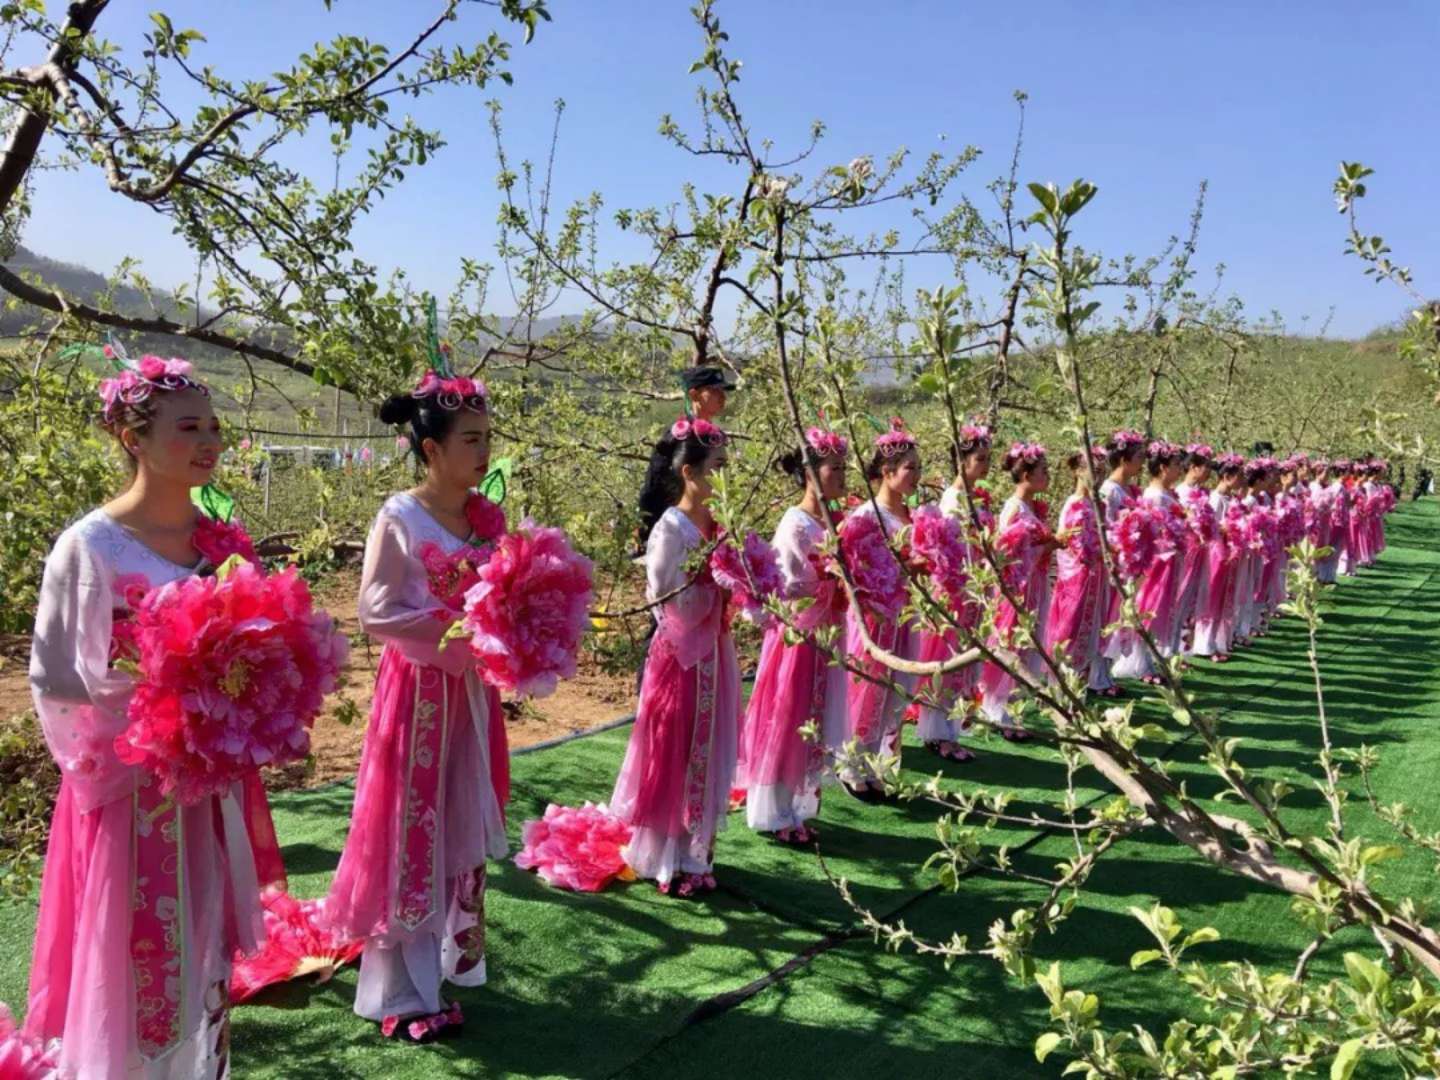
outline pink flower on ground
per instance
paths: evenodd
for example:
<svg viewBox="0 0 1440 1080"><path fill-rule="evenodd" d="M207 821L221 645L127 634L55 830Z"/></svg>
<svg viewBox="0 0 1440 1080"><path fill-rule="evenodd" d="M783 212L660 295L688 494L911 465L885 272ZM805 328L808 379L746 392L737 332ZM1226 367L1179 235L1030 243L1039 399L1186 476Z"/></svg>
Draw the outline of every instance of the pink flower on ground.
<svg viewBox="0 0 1440 1080"><path fill-rule="evenodd" d="M549 803L542 819L526 821L522 829L522 849L515 857L515 863L523 869L534 869L550 885L582 892L598 892L614 879L632 880L633 876L619 850L631 840L631 828L612 814L605 805L586 802L582 807L574 808Z"/></svg>
<svg viewBox="0 0 1440 1080"><path fill-rule="evenodd" d="M772 546L752 530L745 537L742 548L737 548L730 537L723 538L712 552L709 563L712 578L719 587L728 591L739 608L748 618L759 621L763 616L765 602L772 597L782 596L784 589L776 554Z"/></svg>
<svg viewBox="0 0 1440 1080"><path fill-rule="evenodd" d="M149 592L134 611L134 638L139 650L139 682L128 708L128 726L115 740L116 755L125 763L142 766L160 780L161 790L186 806L223 792L258 766L302 761L309 751L309 732L327 694L335 689L349 646L329 615L314 610L308 588L293 568L269 577L247 562L223 577L186 577Z"/></svg>
<svg viewBox="0 0 1440 1080"><path fill-rule="evenodd" d="M559 679L574 676L580 641L589 623L588 609L592 598L592 561L574 552L561 529L541 527L527 519L517 530L504 536L478 572L478 581L465 593L463 626L479 664L481 677L492 686L526 696L544 696L553 692Z"/></svg>

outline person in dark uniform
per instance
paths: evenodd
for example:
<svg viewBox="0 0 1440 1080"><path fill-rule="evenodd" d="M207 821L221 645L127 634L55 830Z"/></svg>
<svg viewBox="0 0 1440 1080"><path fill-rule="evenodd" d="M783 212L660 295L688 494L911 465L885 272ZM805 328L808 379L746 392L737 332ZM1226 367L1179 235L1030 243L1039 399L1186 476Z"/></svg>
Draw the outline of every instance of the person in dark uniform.
<svg viewBox="0 0 1440 1080"><path fill-rule="evenodd" d="M736 385L725 370L709 365L686 368L681 375L681 383L687 398L686 412L695 418L717 423L727 404L728 394L736 389ZM639 499L640 524L637 539L637 553L643 555L645 543L655 523L668 507L668 503L662 505L664 486L650 483L646 481ZM670 468L670 461L651 461L650 469L666 470Z"/></svg>

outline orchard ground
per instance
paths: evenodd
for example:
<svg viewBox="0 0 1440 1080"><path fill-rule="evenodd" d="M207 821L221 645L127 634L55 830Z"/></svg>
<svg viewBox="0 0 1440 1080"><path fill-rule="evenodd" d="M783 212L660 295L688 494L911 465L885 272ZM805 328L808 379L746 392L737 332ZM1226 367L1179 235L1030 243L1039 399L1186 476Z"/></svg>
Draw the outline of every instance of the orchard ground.
<svg viewBox="0 0 1440 1080"><path fill-rule="evenodd" d="M1031 1050L1049 1011L1037 989L1011 980L989 959L954 967L877 948L827 881L825 870L851 881L858 903L932 938L959 932L980 948L989 924L1036 897L1033 885L972 873L949 895L921 867L933 848L937 808L922 804L868 806L831 794L821 808L822 856L779 846L750 832L735 814L717 849L722 890L704 902L668 901L642 882L583 896L554 890L508 862L494 866L488 907L490 985L456 992L468 1019L462 1035L423 1050L386 1042L352 1014L354 968L323 985L296 983L273 989L234 1013L235 1073L244 1077L621 1076L800 1076L951 1075L1010 1078L1060 1075L1063 1061L1037 1063ZM1329 593L1321 652L1333 737L1341 749L1373 745L1383 754L1375 777L1383 800L1406 800L1420 829L1439 829L1440 701L1440 504L1406 504L1390 521L1391 546L1377 566ZM1213 964L1241 960L1288 971L1309 935L1288 913L1289 897L1206 865L1158 830L1146 830L1108 854L1068 924L1036 944L1037 964L1060 961L1066 984L1096 993L1111 1025L1138 1023L1157 1029L1195 1005L1158 964L1132 973L1128 958L1154 943L1126 908L1161 901L1174 908L1187 930L1213 925L1222 937L1187 956ZM1289 780L1298 789L1285 801L1293 821L1308 828L1327 813L1312 784L1318 733L1301 626L1286 620L1225 668L1200 663L1187 679L1202 706L1223 714L1226 734L1245 740L1236 757L1253 773ZM629 729L621 728L515 757L511 838L551 800L574 804L607 797ZM339 857L354 791L343 781L275 794L275 816L296 896L321 895ZM939 764L908 736L903 765L915 775L941 771L946 785L1007 784L1021 806L1042 800L1064 784L1062 767L1047 750L987 740L973 765ZM23 1002L34 913L30 903L0 905L0 1001ZM990 833L988 843L1039 873L1073 847L1061 836L1009 826ZM1154 751L1167 757L1174 775L1210 799L1219 790L1193 739L1144 702L1171 737ZM1382 867L1390 891L1432 901L1440 897L1426 858L1415 852ZM1321 949L1312 971L1326 978L1342 970L1342 953L1366 942L1347 930ZM1372 842L1389 838L1367 810L1356 808L1354 824ZM1088 768L1078 777L1082 798L1108 799L1104 783ZM1388 1075L1379 1061L1366 1063L1361 1075Z"/></svg>

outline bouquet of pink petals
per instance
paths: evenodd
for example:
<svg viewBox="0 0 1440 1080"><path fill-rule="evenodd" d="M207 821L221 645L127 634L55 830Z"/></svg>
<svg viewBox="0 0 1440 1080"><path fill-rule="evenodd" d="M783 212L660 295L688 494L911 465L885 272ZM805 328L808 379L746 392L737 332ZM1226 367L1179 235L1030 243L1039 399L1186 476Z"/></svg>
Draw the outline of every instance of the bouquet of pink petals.
<svg viewBox="0 0 1440 1080"><path fill-rule="evenodd" d="M1219 522L1206 490L1198 488L1188 491L1183 500L1183 506L1186 516L1186 523L1196 546L1204 546L1213 542L1218 536Z"/></svg>
<svg viewBox="0 0 1440 1080"><path fill-rule="evenodd" d="M336 933L326 926L323 899L297 900L281 888L265 894L263 918L266 937L264 947L253 956L236 955L232 967L230 994L232 1003L244 1002L269 986L314 974L318 984L328 981L339 968L358 959L364 947L364 939L352 939Z"/></svg>
<svg viewBox="0 0 1440 1080"><path fill-rule="evenodd" d="M1169 532L1161 515L1153 505L1143 500L1135 500L1125 506L1108 529L1108 539L1115 557L1117 570L1126 580L1134 580L1145 574L1170 541Z"/></svg>
<svg viewBox="0 0 1440 1080"><path fill-rule="evenodd" d="M952 608L958 609L968 601L966 587L969 579L966 543L958 520L941 512L937 506L926 505L917 509L912 516L910 551L924 566L940 595Z"/></svg>
<svg viewBox="0 0 1440 1080"><path fill-rule="evenodd" d="M28 1035L16 1024L8 1007L0 1002L0 1077L4 1080L52 1080L59 1077L58 1064L54 1046L48 1048L39 1040Z"/></svg>
<svg viewBox="0 0 1440 1080"><path fill-rule="evenodd" d="M496 688L525 696L542 697L554 692L559 679L575 675L580 642L589 623L589 609L593 595L593 563L572 549L562 529L540 526L527 519L514 531L502 536L487 560L476 570L476 580L463 595L463 619L456 624L457 632L467 636L483 680Z"/></svg>
<svg viewBox="0 0 1440 1080"><path fill-rule="evenodd" d="M784 594L784 585L774 548L752 529L746 536L741 547L737 548L730 536L723 536L712 551L709 561L711 577L717 585L730 593L732 599L747 618L755 622L763 621L765 601Z"/></svg>
<svg viewBox="0 0 1440 1080"><path fill-rule="evenodd" d="M840 548L862 605L868 614L883 619L894 619L905 606L907 595L904 573L889 545L876 516L869 514L851 514L839 528Z"/></svg>
<svg viewBox="0 0 1440 1080"><path fill-rule="evenodd" d="M327 694L334 690L348 654L348 641L328 614L314 610L308 587L293 568L268 576L252 563L231 563L215 576L181 578L146 593L132 613L131 639L137 652L138 685L128 708L128 725L114 742L120 760L145 768L160 780L162 792L187 805L221 793L257 767L301 761L309 754L309 732Z"/></svg>
<svg viewBox="0 0 1440 1080"><path fill-rule="evenodd" d="M581 892L598 892L613 880L634 880L634 874L619 852L631 840L632 828L611 814L605 804L586 803L577 809L549 803L542 819L526 821L522 830L522 849L515 857L515 863L523 869L534 869L549 885Z"/></svg>

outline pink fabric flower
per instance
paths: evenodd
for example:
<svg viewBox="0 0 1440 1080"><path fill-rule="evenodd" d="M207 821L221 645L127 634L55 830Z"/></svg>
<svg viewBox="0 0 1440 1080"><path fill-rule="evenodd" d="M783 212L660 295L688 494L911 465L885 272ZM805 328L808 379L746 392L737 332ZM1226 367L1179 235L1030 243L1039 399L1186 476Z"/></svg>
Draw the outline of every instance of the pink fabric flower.
<svg viewBox="0 0 1440 1080"><path fill-rule="evenodd" d="M99 392L103 405L103 414L108 417L118 403L135 404L146 399L156 390L196 389L208 395L209 389L195 379L192 365L178 358L166 360L152 355L142 356L134 368L127 368L115 376L102 380L99 386Z"/></svg>
<svg viewBox="0 0 1440 1080"><path fill-rule="evenodd" d="M737 548L730 537L722 538L711 553L709 567L712 578L719 587L726 590L743 613L752 620L761 620L767 599L783 596L784 586L775 551L759 534L752 530L745 537L742 548Z"/></svg>
<svg viewBox="0 0 1440 1080"><path fill-rule="evenodd" d="M467 545L447 554L438 543L428 542L419 547L416 553L426 570L429 589L432 595L452 611L457 613L463 610L465 593L479 581L478 569L487 555L475 547Z"/></svg>
<svg viewBox="0 0 1440 1080"><path fill-rule="evenodd" d="M968 602L966 587L969 580L966 545L959 522L932 505L926 505L917 509L912 516L910 543L911 553L922 561L937 590L952 608L959 608Z"/></svg>
<svg viewBox="0 0 1440 1080"><path fill-rule="evenodd" d="M282 889L275 889L264 896L265 944L259 952L249 957L237 952L233 962L230 989L231 1003L244 1002L269 986L313 974L318 974L317 984L325 982L341 967L358 959L364 947L364 939L346 937L328 928L324 920L324 899L297 900Z"/></svg>
<svg viewBox="0 0 1440 1080"><path fill-rule="evenodd" d="M820 427L810 427L806 433L806 442L813 451L821 457L844 458L848 451L848 440L839 434Z"/></svg>
<svg viewBox="0 0 1440 1080"><path fill-rule="evenodd" d="M875 617L894 618L903 608L908 597L904 574L884 535L878 520L871 514L853 514L839 527L840 548L862 604L867 612Z"/></svg>
<svg viewBox="0 0 1440 1080"><path fill-rule="evenodd" d="M472 492L467 499L464 510L467 521L474 535L472 542L483 544L496 542L506 532L506 519L503 509L497 504L477 492Z"/></svg>
<svg viewBox="0 0 1440 1080"><path fill-rule="evenodd" d="M1216 539L1218 527L1217 517L1206 490L1199 488L1192 488L1183 498L1182 503L1186 516L1187 526L1193 538L1193 543L1199 546L1208 545Z"/></svg>
<svg viewBox="0 0 1440 1080"><path fill-rule="evenodd" d="M705 446L714 447L726 445L728 438L724 431L710 421L700 418L681 417L671 426L671 436L678 441L683 441L693 436Z"/></svg>
<svg viewBox="0 0 1440 1080"><path fill-rule="evenodd" d="M1108 538L1115 556L1117 569L1124 578L1134 580L1144 575L1161 553L1163 524L1153 505L1138 499L1123 508L1108 529Z"/></svg>
<svg viewBox="0 0 1440 1080"><path fill-rule="evenodd" d="M461 376L443 378L433 370L429 370L412 392L414 398L433 397L439 406L453 412L463 407L475 412L486 412L488 407L488 390L483 382Z"/></svg>
<svg viewBox="0 0 1440 1080"><path fill-rule="evenodd" d="M259 766L300 761L309 753L309 732L327 694L335 689L349 646L329 615L314 610L308 589L294 568L269 576L247 562L223 577L186 577L147 593L134 613L134 631L139 650L140 681L128 707L128 726L115 740L116 755L125 763L141 766L160 779L161 791L188 805L224 791Z"/></svg>
<svg viewBox="0 0 1440 1080"><path fill-rule="evenodd" d="M916 447L917 443L916 437L906 429L903 418L891 417L889 430L875 440L875 446L881 455L888 458L903 455Z"/></svg>
<svg viewBox="0 0 1440 1080"><path fill-rule="evenodd" d="M248 533L239 522L227 523L204 516L195 528L192 543L198 553L202 555L212 568L220 568L230 556L237 555L248 562L258 564L258 556Z"/></svg>
<svg viewBox="0 0 1440 1080"><path fill-rule="evenodd" d="M549 803L542 819L526 821L522 829L522 847L515 857L516 864L523 869L534 870L550 885L581 892L598 892L614 879L632 880L634 876L621 855L621 848L630 842L632 832L631 827L613 815L604 804L597 805L587 802L577 809Z"/></svg>
<svg viewBox="0 0 1440 1080"><path fill-rule="evenodd" d="M481 677L492 686L527 696L544 696L553 692L559 679L574 676L580 641L589 622L588 610L592 597L592 561L574 552L562 530L538 526L527 519L517 530L504 536L478 572L479 580L465 593L463 630L470 636L470 648L480 662Z"/></svg>
<svg viewBox="0 0 1440 1080"><path fill-rule="evenodd" d="M51 1080L59 1076L55 1048L47 1048L40 1040L27 1035L16 1023L8 1007L0 1002L0 1077L4 1080Z"/></svg>

